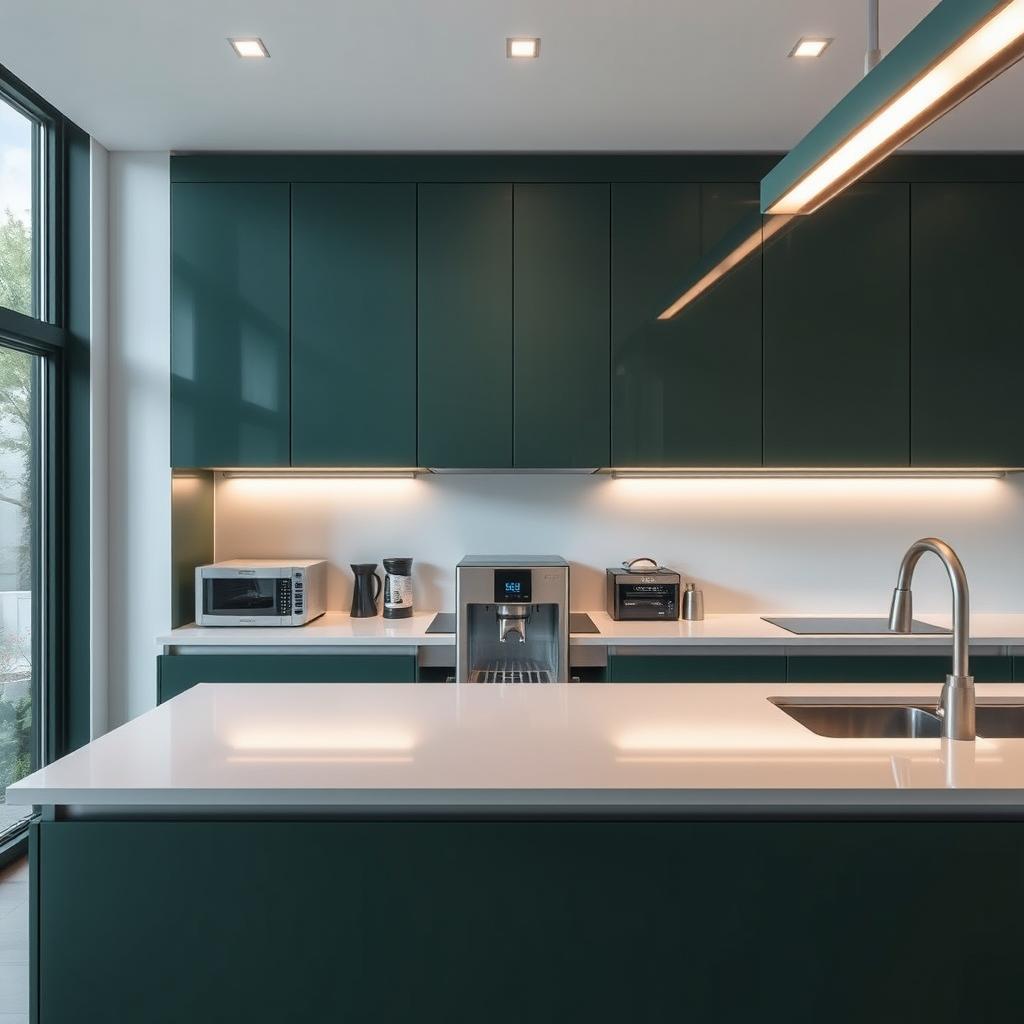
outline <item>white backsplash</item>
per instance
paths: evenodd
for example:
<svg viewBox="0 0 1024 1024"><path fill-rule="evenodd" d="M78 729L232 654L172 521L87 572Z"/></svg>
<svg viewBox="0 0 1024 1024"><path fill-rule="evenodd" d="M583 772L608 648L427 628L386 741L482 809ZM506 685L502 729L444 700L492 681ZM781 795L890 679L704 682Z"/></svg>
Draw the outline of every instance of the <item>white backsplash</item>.
<svg viewBox="0 0 1024 1024"><path fill-rule="evenodd" d="M1024 475L1002 479L772 479L650 480L571 475L428 475L415 479L220 479L216 488L216 557L326 557L330 563L328 603L331 609L348 609L351 592L350 562L378 561L387 556L413 556L416 606L421 609L454 609L454 565L464 554L558 554L570 560L573 609L604 608L604 569L631 557L651 555L703 587L707 612L884 612L904 549L919 536L938 535L952 542L966 564L976 611L1022 611L1024 602ZM918 570L915 592L917 610L946 610L949 602L944 574L937 560L925 559Z"/></svg>

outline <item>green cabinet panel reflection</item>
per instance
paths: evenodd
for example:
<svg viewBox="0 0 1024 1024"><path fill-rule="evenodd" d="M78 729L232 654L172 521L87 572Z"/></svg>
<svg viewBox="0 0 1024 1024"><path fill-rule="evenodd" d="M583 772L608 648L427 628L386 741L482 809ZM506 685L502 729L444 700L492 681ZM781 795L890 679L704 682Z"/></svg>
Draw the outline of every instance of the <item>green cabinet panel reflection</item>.
<svg viewBox="0 0 1024 1024"><path fill-rule="evenodd" d="M294 466L406 467L416 465L416 185L407 183L297 183L292 186L292 340L291 389L292 419L291 460Z"/></svg>
<svg viewBox="0 0 1024 1024"><path fill-rule="evenodd" d="M910 364L909 353L909 185L889 182L856 184L813 215L795 219L789 228L764 245L764 462L775 467L896 467L909 465Z"/></svg>
<svg viewBox="0 0 1024 1024"><path fill-rule="evenodd" d="M1020 414L1020 382L1024 369L1021 317L1021 241L1024 237L1024 183L915 183L911 187L911 340L912 372L911 455L914 466L1024 466L1024 430Z"/></svg>
<svg viewBox="0 0 1024 1024"><path fill-rule="evenodd" d="M176 183L172 186L171 349L171 465L178 467L283 466L289 462L289 185L280 183Z"/></svg>
<svg viewBox="0 0 1024 1024"><path fill-rule="evenodd" d="M668 321L657 318L684 290L702 256L741 220L757 211L757 184L682 184L615 184L612 193L612 463L617 466L749 467L761 465L761 264L757 253Z"/></svg>

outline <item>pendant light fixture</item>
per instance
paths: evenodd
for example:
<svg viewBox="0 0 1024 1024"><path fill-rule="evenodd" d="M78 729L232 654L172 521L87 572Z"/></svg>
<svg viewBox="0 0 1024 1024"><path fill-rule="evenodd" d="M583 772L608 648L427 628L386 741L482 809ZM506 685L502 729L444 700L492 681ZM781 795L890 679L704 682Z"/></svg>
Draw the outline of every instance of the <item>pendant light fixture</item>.
<svg viewBox="0 0 1024 1024"><path fill-rule="evenodd" d="M835 106L832 111L761 181L761 211L778 215L803 215L812 213L913 137L1024 56L1024 0L943 0Z"/></svg>

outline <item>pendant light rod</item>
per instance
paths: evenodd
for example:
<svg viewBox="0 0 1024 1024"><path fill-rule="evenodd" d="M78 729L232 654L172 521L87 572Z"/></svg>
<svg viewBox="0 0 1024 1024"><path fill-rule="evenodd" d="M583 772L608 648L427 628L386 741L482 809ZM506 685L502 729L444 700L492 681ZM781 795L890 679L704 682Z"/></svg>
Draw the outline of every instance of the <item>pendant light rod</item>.
<svg viewBox="0 0 1024 1024"><path fill-rule="evenodd" d="M868 74L881 60L881 53L879 41L879 0L867 0L867 50L865 56L864 74Z"/></svg>

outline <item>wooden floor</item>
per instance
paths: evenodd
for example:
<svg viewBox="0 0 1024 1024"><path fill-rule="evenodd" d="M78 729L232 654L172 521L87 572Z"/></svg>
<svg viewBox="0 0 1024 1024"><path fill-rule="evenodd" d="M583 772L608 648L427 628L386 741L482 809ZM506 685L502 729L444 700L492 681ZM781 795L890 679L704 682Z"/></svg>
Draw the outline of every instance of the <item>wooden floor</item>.
<svg viewBox="0 0 1024 1024"><path fill-rule="evenodd" d="M0 1024L29 1024L29 888L27 860L23 859L0 871Z"/></svg>

